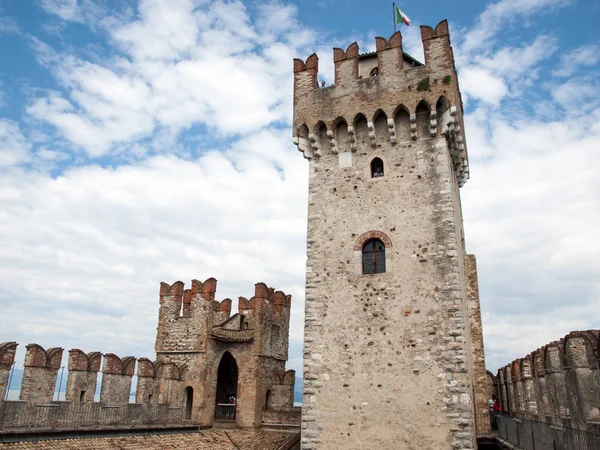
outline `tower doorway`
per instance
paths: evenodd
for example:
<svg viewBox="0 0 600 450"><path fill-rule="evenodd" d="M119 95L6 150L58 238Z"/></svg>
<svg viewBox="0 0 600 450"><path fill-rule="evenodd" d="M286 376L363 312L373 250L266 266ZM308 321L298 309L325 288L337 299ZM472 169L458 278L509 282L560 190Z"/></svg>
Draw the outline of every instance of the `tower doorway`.
<svg viewBox="0 0 600 450"><path fill-rule="evenodd" d="M219 364L218 370L217 381L215 416L215 420L235 420L236 407L237 401L238 369L236 361L229 352L225 352Z"/></svg>
<svg viewBox="0 0 600 450"><path fill-rule="evenodd" d="M185 388L186 405L185 412L185 420L191 420L193 403L193 387L189 386Z"/></svg>

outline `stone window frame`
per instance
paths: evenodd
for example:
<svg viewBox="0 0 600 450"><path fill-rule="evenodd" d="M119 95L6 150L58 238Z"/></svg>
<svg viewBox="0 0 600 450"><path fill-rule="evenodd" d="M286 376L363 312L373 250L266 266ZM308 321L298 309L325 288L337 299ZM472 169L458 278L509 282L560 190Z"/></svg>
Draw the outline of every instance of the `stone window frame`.
<svg viewBox="0 0 600 450"><path fill-rule="evenodd" d="M393 246L391 239L384 232L377 230L370 230L360 235L355 242L353 250L352 265L356 274L363 276L385 276L391 273L392 254L391 250ZM362 264L362 249L366 242L371 239L379 239L384 243L385 249L385 254L386 272L370 274L364 274Z"/></svg>
<svg viewBox="0 0 600 450"><path fill-rule="evenodd" d="M382 155L378 154L373 154L368 160L365 168L364 166L364 175L365 179L369 182L375 182L384 180L388 178L389 172L389 165L386 157ZM384 175L380 177L373 177L371 171L371 163L375 158L379 158L383 164L383 171Z"/></svg>

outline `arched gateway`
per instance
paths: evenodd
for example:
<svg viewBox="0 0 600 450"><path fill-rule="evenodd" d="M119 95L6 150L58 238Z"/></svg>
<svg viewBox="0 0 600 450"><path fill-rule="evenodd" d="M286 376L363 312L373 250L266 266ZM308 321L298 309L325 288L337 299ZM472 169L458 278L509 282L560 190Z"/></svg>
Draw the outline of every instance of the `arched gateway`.
<svg viewBox="0 0 600 450"><path fill-rule="evenodd" d="M218 369L216 396L215 420L235 420L235 416L237 399L238 373L238 368L234 357L229 352L225 352L222 357Z"/></svg>

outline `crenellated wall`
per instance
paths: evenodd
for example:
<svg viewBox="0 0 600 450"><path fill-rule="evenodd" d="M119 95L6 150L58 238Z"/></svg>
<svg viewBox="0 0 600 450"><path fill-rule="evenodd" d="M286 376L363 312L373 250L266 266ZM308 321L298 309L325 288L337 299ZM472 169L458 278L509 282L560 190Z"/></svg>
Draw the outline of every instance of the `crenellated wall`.
<svg viewBox="0 0 600 450"><path fill-rule="evenodd" d="M554 341L522 358L516 360L499 370L496 377L497 389L505 413L515 417L546 422L559 426L567 426L579 429L600 431L600 372L599 367L600 333L597 329L585 331L573 331L558 341Z"/></svg>
<svg viewBox="0 0 600 450"><path fill-rule="evenodd" d="M203 282L194 279L190 289L185 289L183 282L161 283L159 295L159 317L156 344L156 361L146 358L120 357L112 353L88 352L73 348L69 352L65 402L53 401L58 371L61 367L63 348L46 349L37 344L28 345L24 363L25 367L19 402L9 401L0 403L0 432L18 429L108 427L137 425L164 426L175 424L209 426L214 423L216 403L227 401L217 395L220 362L228 355L234 361L237 386L229 387L236 398L236 423L242 427L261 427L264 409L279 408L285 417L292 415L295 372L284 368L287 359L291 297L260 282L255 285L254 295L249 299L239 297L238 312L231 316L232 300L215 300L217 280L210 278ZM14 360L17 342L0 343L0 391L4 393ZM137 380L135 404L130 403L133 377L137 362ZM99 403L94 401L100 367L102 367ZM160 418L160 414L164 415L164 424Z"/></svg>

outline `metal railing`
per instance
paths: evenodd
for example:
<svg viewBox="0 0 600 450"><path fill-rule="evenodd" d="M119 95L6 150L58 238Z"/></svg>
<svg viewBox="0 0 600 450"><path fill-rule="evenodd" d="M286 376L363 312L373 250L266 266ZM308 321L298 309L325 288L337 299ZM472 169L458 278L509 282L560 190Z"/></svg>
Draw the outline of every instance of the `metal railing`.
<svg viewBox="0 0 600 450"><path fill-rule="evenodd" d="M235 421L236 411L236 404L224 403L218 403L215 408L215 420L220 421Z"/></svg>
<svg viewBox="0 0 600 450"><path fill-rule="evenodd" d="M522 450L596 450L600 449L600 435L592 433L588 431L554 425L543 422L522 419L518 419L503 415L497 417L498 429L499 436L512 444L518 445Z"/></svg>

